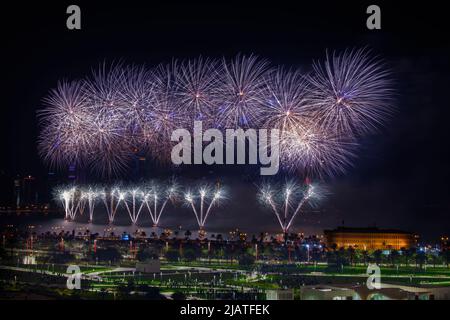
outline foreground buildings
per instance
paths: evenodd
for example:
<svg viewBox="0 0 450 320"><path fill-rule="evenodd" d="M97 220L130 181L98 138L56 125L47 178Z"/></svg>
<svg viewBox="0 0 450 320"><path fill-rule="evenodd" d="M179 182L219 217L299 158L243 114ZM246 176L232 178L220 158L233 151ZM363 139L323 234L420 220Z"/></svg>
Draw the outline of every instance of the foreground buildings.
<svg viewBox="0 0 450 320"><path fill-rule="evenodd" d="M346 285L342 285L336 284L332 286L324 284L318 285L310 285L300 287L300 300L450 300L450 287L424 286L417 286L405 285L382 283L380 289L368 289L366 285L362 284Z"/></svg>

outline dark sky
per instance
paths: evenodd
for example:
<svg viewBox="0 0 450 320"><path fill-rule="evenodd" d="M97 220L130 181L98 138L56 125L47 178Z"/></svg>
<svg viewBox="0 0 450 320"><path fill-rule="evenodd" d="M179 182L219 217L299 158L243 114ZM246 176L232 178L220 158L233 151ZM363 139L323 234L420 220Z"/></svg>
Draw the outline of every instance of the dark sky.
<svg viewBox="0 0 450 320"><path fill-rule="evenodd" d="M44 178L47 170L38 158L35 144L38 133L35 114L48 90L63 78L74 79L83 77L101 62L122 60L126 62L153 65L170 60L174 57L187 58L200 55L212 57L232 56L238 53L254 53L271 60L274 65L309 67L313 59L323 58L326 49L334 50L366 46L387 61L394 75L398 111L385 129L365 140L353 167L344 175L327 182L331 194L317 212L310 212L298 221L297 227L310 233L341 224L352 226L375 225L417 231L430 241L445 233L450 233L449 171L449 68L450 51L444 5L440 2L427 2L428 8L405 1L395 1L396 6L378 1L382 11L382 30L371 31L366 28L366 7L373 2L315 1L293 1L295 5L278 1L249 3L225 1L221 4L211 1L195 4L157 4L153 1L129 1L118 4L96 1L60 1L50 5L40 1L29 4L21 3L2 9L2 85L1 128L2 132L0 169L3 194L11 190L10 176L29 174ZM255 219L268 228L273 225L273 217L256 205L252 184L244 180L239 172L227 172L233 201L210 223L230 225L236 221L245 228L254 224ZM79 4L82 11L82 31L66 30L66 9L69 4Z"/></svg>

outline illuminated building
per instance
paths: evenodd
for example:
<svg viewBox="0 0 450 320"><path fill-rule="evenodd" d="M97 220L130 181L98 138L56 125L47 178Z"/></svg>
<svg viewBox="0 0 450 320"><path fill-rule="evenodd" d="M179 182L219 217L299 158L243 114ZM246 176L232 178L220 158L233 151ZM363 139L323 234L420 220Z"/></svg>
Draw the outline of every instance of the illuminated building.
<svg viewBox="0 0 450 320"><path fill-rule="evenodd" d="M357 228L339 227L333 230L325 230L324 232L326 239L327 248L337 247L335 248L346 248L351 247L362 250L387 250L392 249L399 250L403 248L408 248L415 247L417 242L417 236L412 233L393 229L381 229L373 227L367 228Z"/></svg>

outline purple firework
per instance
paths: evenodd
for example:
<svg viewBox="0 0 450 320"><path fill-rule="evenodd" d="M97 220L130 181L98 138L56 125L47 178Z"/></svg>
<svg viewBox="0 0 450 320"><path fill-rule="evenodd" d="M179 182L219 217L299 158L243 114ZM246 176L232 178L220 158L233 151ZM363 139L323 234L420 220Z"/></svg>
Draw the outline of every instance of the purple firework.
<svg viewBox="0 0 450 320"><path fill-rule="evenodd" d="M326 62L313 64L313 73L305 76L297 70L270 69L268 62L253 56L239 55L231 61L218 61L201 58L183 61L174 61L151 70L141 66L103 65L89 77L79 82L61 82L44 100L44 107L38 114L42 129L38 141L39 152L42 158L52 166L61 167L72 165L87 167L103 175L115 175L126 170L133 157L145 153L162 163L169 163L172 145L171 136L173 131L180 128L191 130L195 120L203 121L203 129L214 128L224 129L247 128L279 129L280 133L280 157L282 168L309 176L327 177L342 172L351 164L358 138L363 134L371 132L382 124L392 112L392 91L388 72L379 61L371 57L365 49L327 56Z"/></svg>
<svg viewBox="0 0 450 320"><path fill-rule="evenodd" d="M78 164L85 163L89 155L88 150L88 128L90 127L93 114L87 107L87 100L83 90L83 86L78 82L66 82L64 81L59 83L55 89L51 90L48 96L44 100L44 106L46 107L38 112L38 117L42 130L38 140L38 149L42 158L52 166L60 168L69 164Z"/></svg>
<svg viewBox="0 0 450 320"><path fill-rule="evenodd" d="M370 52L364 49L346 51L342 54L327 55L324 63L314 63L313 67L315 72L309 77L311 88L312 109L320 125L330 129L339 135L359 135L371 132L384 123L386 119L392 112L392 90L389 78L390 73L380 61L370 56Z"/></svg>
<svg viewBox="0 0 450 320"><path fill-rule="evenodd" d="M265 77L269 68L269 63L265 60L261 60L255 56L251 55L249 56L239 55L230 62L223 60L223 67L224 71L219 84L219 92L221 100L218 112L218 126L222 128L253 128L257 127L262 104L264 100L264 91Z"/></svg>
<svg viewBox="0 0 450 320"><path fill-rule="evenodd" d="M179 107L186 111L192 120L202 120L204 124L211 127L214 113L217 109L220 101L217 88L218 88L217 80L219 74L222 74L220 65L216 60L204 59L200 57L198 59L183 61L177 64L175 69L175 100Z"/></svg>

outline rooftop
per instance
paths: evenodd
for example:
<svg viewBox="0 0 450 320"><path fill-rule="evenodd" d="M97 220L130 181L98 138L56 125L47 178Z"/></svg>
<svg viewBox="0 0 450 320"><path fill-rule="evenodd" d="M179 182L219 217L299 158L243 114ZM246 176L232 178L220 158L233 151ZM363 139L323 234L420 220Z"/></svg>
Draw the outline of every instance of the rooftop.
<svg viewBox="0 0 450 320"><path fill-rule="evenodd" d="M337 233L335 232L344 233L388 233L407 234L414 234L411 232L405 231L397 229L381 229L377 227L345 227L341 226L331 230L324 230L324 234L331 233Z"/></svg>

